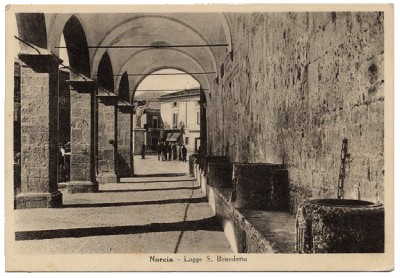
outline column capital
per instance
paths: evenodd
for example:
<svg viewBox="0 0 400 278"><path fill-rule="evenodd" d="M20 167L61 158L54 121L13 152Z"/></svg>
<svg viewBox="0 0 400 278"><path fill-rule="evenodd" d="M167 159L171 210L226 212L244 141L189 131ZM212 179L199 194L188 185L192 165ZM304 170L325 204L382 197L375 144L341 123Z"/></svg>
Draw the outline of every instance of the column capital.
<svg viewBox="0 0 400 278"><path fill-rule="evenodd" d="M73 89L77 91L79 93L91 93L94 91L95 85L94 81L88 77L87 77L82 74L76 74L71 72L70 77L70 79L66 81L67 83L71 85Z"/></svg>
<svg viewBox="0 0 400 278"><path fill-rule="evenodd" d="M32 68L35 72L44 73L48 73L55 70L53 69L63 62L64 61L59 58L53 54L44 54L24 53L19 53L18 58L23 62L22 66L28 66Z"/></svg>
<svg viewBox="0 0 400 278"><path fill-rule="evenodd" d="M118 100L117 106L119 111L122 113L127 113L125 114L133 113L134 108L133 104L130 104L129 102L122 100Z"/></svg>
<svg viewBox="0 0 400 278"><path fill-rule="evenodd" d="M99 101L105 105L108 106L112 106L117 105L118 101L118 97L117 95L113 93L108 91L104 91L102 88L101 90L99 90L96 96Z"/></svg>

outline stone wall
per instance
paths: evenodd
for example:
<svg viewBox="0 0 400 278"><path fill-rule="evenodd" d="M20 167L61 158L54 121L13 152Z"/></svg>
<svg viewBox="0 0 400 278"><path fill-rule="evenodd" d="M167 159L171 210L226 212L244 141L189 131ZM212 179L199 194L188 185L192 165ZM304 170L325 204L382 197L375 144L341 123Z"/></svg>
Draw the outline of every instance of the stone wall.
<svg viewBox="0 0 400 278"><path fill-rule="evenodd" d="M259 162L285 164L289 172L291 210L295 211L300 203L307 198L336 198L342 140L348 137L350 157L346 166L345 197L383 203L383 178L384 174L383 145L384 134L383 113L384 106L383 77L384 34L383 29L383 13L334 13L304 13L236 14L230 15L233 40L233 53L217 65L220 70L218 78L214 83L212 92L208 96L207 114L208 134L208 151L215 155L228 155L234 162Z"/></svg>

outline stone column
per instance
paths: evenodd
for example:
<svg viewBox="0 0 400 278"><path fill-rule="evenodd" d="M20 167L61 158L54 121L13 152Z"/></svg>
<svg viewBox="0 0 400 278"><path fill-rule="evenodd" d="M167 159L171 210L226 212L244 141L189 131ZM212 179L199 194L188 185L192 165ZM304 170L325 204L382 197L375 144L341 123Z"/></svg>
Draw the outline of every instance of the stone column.
<svg viewBox="0 0 400 278"><path fill-rule="evenodd" d="M123 102L119 102L117 112L117 164L118 178L128 177L132 177L134 173L133 169L133 165L132 132L132 127L133 113L132 115L133 106Z"/></svg>
<svg viewBox="0 0 400 278"><path fill-rule="evenodd" d="M88 78L82 78L71 73L70 87L71 109L71 151L70 174L70 181L67 188L69 193L82 192L96 192L98 189L98 184L95 178L95 112L95 93L93 81Z"/></svg>
<svg viewBox="0 0 400 278"><path fill-rule="evenodd" d="M58 58L52 55L19 54L19 57L22 62L21 69L21 191L16 198L16 206L18 209L35 208L62 207L62 194L58 191L57 178L57 155L58 151L57 147L58 103L58 66L62 61Z"/></svg>
<svg viewBox="0 0 400 278"><path fill-rule="evenodd" d="M97 96L98 102L98 131L97 135L98 143L98 170L97 181L102 184L109 183L116 183L117 181L115 158L115 152L117 139L115 125L115 116L117 112L116 103L117 105L117 96L111 93L107 95L102 94Z"/></svg>

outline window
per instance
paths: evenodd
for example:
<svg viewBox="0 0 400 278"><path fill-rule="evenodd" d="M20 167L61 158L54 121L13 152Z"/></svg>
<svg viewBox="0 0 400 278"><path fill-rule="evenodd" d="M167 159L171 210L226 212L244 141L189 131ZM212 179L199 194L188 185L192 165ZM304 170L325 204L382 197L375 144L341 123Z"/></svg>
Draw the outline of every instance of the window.
<svg viewBox="0 0 400 278"><path fill-rule="evenodd" d="M152 123L152 127L154 128L158 128L158 118L157 117L153 117Z"/></svg>
<svg viewBox="0 0 400 278"><path fill-rule="evenodd" d="M185 145L189 145L189 137L185 137Z"/></svg>
<svg viewBox="0 0 400 278"><path fill-rule="evenodd" d="M178 125L178 113L174 113L173 116L173 128L175 128L176 129Z"/></svg>
<svg viewBox="0 0 400 278"><path fill-rule="evenodd" d="M200 112L197 112L197 124L200 124Z"/></svg>
<svg viewBox="0 0 400 278"><path fill-rule="evenodd" d="M172 107L178 107L178 102L173 102L172 105Z"/></svg>

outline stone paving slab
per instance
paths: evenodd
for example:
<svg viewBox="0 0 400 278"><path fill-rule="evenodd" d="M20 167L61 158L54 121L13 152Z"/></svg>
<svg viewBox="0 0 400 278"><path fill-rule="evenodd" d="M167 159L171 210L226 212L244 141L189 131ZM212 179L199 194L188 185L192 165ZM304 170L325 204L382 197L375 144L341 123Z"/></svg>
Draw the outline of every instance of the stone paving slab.
<svg viewBox="0 0 400 278"><path fill-rule="evenodd" d="M185 232L180 236L181 232L176 231L174 232L148 233L129 235L96 236L81 238L66 238L42 240L16 241L16 249L22 254L75 254L106 253L202 253L231 253L231 250L223 232L203 231L195 231Z"/></svg>
<svg viewBox="0 0 400 278"><path fill-rule="evenodd" d="M141 159L141 156L134 156L134 163L135 175L154 175L167 174L171 175L176 174L188 174L189 170L188 162L177 161L171 160L173 161L159 161L156 155L146 155L145 159Z"/></svg>
<svg viewBox="0 0 400 278"><path fill-rule="evenodd" d="M191 253L202 252L232 252L226 238L209 205L199 189L192 180L188 181L176 180L178 181L124 183L101 185L99 193L83 193L71 194L63 193L63 208L57 209L40 209L16 210L16 248L25 254L89 253L164 252L168 253L181 252Z"/></svg>

